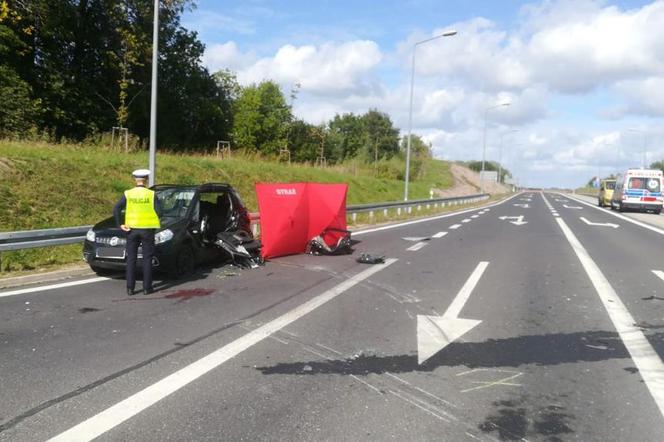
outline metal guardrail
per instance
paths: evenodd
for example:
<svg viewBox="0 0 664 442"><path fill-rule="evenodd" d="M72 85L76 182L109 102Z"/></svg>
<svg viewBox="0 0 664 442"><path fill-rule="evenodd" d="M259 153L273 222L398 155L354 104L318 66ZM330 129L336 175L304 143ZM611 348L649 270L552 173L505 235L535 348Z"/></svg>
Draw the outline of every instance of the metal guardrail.
<svg viewBox="0 0 664 442"><path fill-rule="evenodd" d="M0 253L10 251L78 243L84 240L86 233L93 226L79 226L74 227L6 232L0 232ZM414 211L473 203L489 199L489 194L477 194L461 197L444 198L395 202L387 202L347 206L347 213L355 223L358 213L368 213L371 220L377 211L382 211L383 215L387 216L390 209L397 211L397 216L403 213L410 214ZM260 217L258 213L251 213L250 217L255 235L257 233Z"/></svg>

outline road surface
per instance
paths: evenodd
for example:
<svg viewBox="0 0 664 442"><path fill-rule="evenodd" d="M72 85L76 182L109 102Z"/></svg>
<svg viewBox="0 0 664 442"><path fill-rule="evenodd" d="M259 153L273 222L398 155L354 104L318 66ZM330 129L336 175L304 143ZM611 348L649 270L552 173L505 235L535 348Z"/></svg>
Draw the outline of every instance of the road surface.
<svg viewBox="0 0 664 442"><path fill-rule="evenodd" d="M333 257L299 255L276 259L253 271L223 267L203 270L188 282L162 286L153 296L126 297L123 279L85 278L52 287L40 285L0 291L0 371L3 399L0 403L0 441L64 440L248 440L426 440L447 441L506 440L661 441L664 430L664 231L648 224L640 225L561 194L530 192L517 195L501 203L425 220L359 232L353 255ZM367 265L354 261L361 252L386 256L385 264Z"/></svg>

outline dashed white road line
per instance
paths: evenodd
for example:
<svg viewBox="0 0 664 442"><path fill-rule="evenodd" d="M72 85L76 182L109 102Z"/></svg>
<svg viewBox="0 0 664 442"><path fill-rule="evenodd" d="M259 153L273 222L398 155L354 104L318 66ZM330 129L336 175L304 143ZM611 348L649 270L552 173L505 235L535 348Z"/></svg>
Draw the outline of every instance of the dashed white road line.
<svg viewBox="0 0 664 442"><path fill-rule="evenodd" d="M111 278L103 277L95 277L86 279L55 284L22 289L4 292L0 292L0 298L36 292L40 292L62 288L93 283L101 281L109 280Z"/></svg>
<svg viewBox="0 0 664 442"><path fill-rule="evenodd" d="M657 276L664 281L664 272L659 270L652 270L653 273Z"/></svg>
<svg viewBox="0 0 664 442"><path fill-rule="evenodd" d="M473 215L469 218L475 219L479 217L479 215L475 214L477 215Z"/></svg>
<svg viewBox="0 0 664 442"><path fill-rule="evenodd" d="M417 251L421 249L427 245L427 243L425 242L419 242L406 249L408 251Z"/></svg>
<svg viewBox="0 0 664 442"><path fill-rule="evenodd" d="M443 232L439 232L433 235L432 234L432 238L441 238L445 236L449 232L441 231Z"/></svg>
<svg viewBox="0 0 664 442"><path fill-rule="evenodd" d="M450 225L449 229L453 229L454 230L459 228L460 226L461 228L461 224L455 224L451 226Z"/></svg>
<svg viewBox="0 0 664 442"><path fill-rule="evenodd" d="M467 223L471 221L471 219L467 218L465 219L464 219L460 222L464 223Z"/></svg>
<svg viewBox="0 0 664 442"><path fill-rule="evenodd" d="M338 285L293 309L281 316L252 331L142 390L49 440L51 441L89 441L96 438L117 426L214 369L237 355L342 294L354 286L397 261L393 258L386 260L384 264L375 265L357 274Z"/></svg>

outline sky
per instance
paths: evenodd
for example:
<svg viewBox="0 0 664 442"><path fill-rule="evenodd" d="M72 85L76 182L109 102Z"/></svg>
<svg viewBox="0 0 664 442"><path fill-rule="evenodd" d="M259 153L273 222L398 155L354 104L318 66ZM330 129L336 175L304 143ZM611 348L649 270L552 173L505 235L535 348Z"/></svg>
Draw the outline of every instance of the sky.
<svg viewBox="0 0 664 442"><path fill-rule="evenodd" d="M316 125L327 121L337 114L350 112L361 114L372 108L387 113L404 136L408 131L412 60L415 53L412 130L432 144L434 157L449 160L481 160L486 143L486 160L501 161L514 175L520 185L538 187L580 187L596 175L604 176L664 158L664 0L652 1L552 0L530 1L504 0L372 0L289 0L196 0L196 8L186 12L181 24L197 33L206 47L203 63L212 72L226 68L236 73L239 83L247 85L265 80L277 81L287 97L296 83L301 86L292 106L295 116ZM416 44L452 29L458 34Z"/></svg>

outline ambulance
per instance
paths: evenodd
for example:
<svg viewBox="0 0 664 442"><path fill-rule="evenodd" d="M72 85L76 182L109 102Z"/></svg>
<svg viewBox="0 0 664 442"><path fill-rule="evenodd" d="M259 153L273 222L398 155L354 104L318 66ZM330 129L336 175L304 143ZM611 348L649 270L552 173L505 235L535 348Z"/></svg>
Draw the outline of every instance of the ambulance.
<svg viewBox="0 0 664 442"><path fill-rule="evenodd" d="M663 178L663 173L661 170L639 169L629 169L623 174L619 174L616 178L616 184L611 201L611 209L622 211L628 210L651 211L657 214L661 213L664 197L662 192Z"/></svg>

